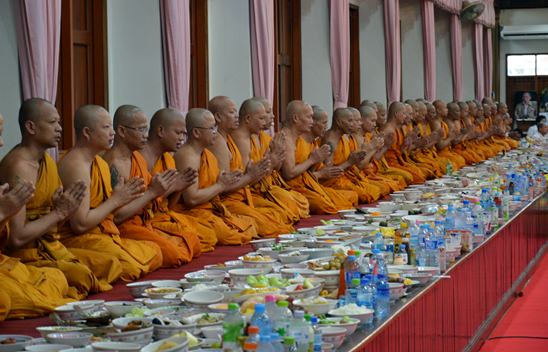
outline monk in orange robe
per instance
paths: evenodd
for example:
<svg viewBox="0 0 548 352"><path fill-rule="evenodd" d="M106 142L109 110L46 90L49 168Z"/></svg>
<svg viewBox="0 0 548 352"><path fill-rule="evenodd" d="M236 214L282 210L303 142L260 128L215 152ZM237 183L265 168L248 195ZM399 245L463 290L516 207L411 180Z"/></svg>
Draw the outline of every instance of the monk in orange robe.
<svg viewBox="0 0 548 352"><path fill-rule="evenodd" d="M144 180L146 191L140 198L134 200L136 212L117 212L114 219L119 229L121 237L136 240L152 241L161 248L163 260L162 267L176 267L191 261L194 256L199 253L198 240L195 233L184 234L184 233L169 234L152 226L154 217L161 215L155 204L158 198L168 196L175 191L179 192L188 185L175 169L168 170L152 177L148 170L148 164L139 151L146 146L148 135L148 118L141 109L132 105L122 105L116 111L114 118L114 126L116 133L113 147L105 153L104 158L110 166L111 174L117 175L125 180L132 178L140 178ZM113 176L113 182L116 186L117 178ZM187 244L186 238L190 238Z"/></svg>
<svg viewBox="0 0 548 352"><path fill-rule="evenodd" d="M230 212L243 217L247 217L256 224L258 234L263 237L270 237L285 233L293 232L292 220L282 208L264 198L256 197L254 201L251 191L251 185L258 182L269 174L271 167L270 159L266 158L254 164L248 157L245 165L240 151L231 134L244 119L251 120L258 128L262 128L267 115L262 103L252 98L243 102L238 113L235 104L230 98L223 96L218 96L211 99L208 103L208 108L215 117L218 128L219 135L208 149L216 156L220 169L236 172L241 172L243 176L238 183L234 184L232 188L224 192L221 196L221 200Z"/></svg>
<svg viewBox="0 0 548 352"><path fill-rule="evenodd" d="M190 110L186 116L186 126L188 133L188 140L177 152L174 156L177 168L181 173L189 168L198 170L198 183L190 185L183 192L178 205L175 209L193 217L203 226L211 231L199 232L202 252L213 250L216 244L227 245L239 245L247 243L252 239L257 237L257 230L253 221L247 217L243 217L230 212L220 199L220 194L232 188L242 177L242 172L222 171L214 154L207 149L218 137L215 119L209 110L195 108Z"/></svg>
<svg viewBox="0 0 548 352"><path fill-rule="evenodd" d="M76 299L84 298L89 293L106 291L112 288L108 282L98 279L87 266L80 262L72 252L59 241L58 224L67 220L78 207L84 195L85 185L81 182L76 183L71 187L63 190L55 162L45 151L49 148L56 147L61 134L60 117L55 107L45 100L35 98L24 101L19 114L22 142L13 148L0 163L0 179L13 185L22 180L27 180L35 186L35 195L10 221L10 234L6 252L11 256L20 258L23 263L41 267L45 266L58 268L64 273L70 286L69 294ZM121 267L117 260L106 253L89 253L116 267Z"/></svg>
<svg viewBox="0 0 548 352"><path fill-rule="evenodd" d="M114 137L111 118L104 108L94 105L84 105L75 112L76 145L64 157L59 164L59 171L62 182L67 187L81 180L86 184L85 198L62 230L62 242L69 248L85 249L107 253L118 259L121 264L121 275L119 268L113 268L95 257L79 251L73 253L92 270L96 276L111 283L119 277L125 281L135 280L142 275L155 270L162 265L162 253L158 245L149 241L138 241L120 237L119 231L113 221L115 214L135 214L140 208L140 204L134 202L145 192L143 180L138 178L131 179L126 182L120 177L113 191L111 184L112 179L108 164L98 154L109 149Z"/></svg>
<svg viewBox="0 0 548 352"><path fill-rule="evenodd" d="M247 103L242 104L240 111L245 110L245 115L240 116L239 126L230 134L237 146L244 165L249 162L258 163L265 158L270 159L270 172L250 187L254 205L260 204L264 206L275 205L272 213L285 217L284 222L292 224L304 217L308 217L308 200L303 195L287 189L290 188L281 177L278 172L284 158L282 134L278 134L274 140L264 131L271 128L273 114L270 103L264 99L252 98L263 106L266 114L259 114L262 110L255 106L255 110L244 108ZM264 202L265 198L268 202Z"/></svg>
<svg viewBox="0 0 548 352"><path fill-rule="evenodd" d="M314 127L313 111L311 106L302 101L295 100L289 103L287 109L287 117L283 129L279 132L284 135L286 156L281 167L281 174L290 186L295 190L306 196L310 205L310 213L315 214L335 214L340 210L351 208L357 204L357 193L350 191L337 191L331 188L323 186L318 182L318 176L324 174L327 178L340 176L343 171L339 168L329 166L315 172L314 167L327 159L331 153L328 145L317 147L314 141L314 137L311 133ZM327 121L321 127L324 133ZM303 139L307 133L308 140Z"/></svg>
<svg viewBox="0 0 548 352"><path fill-rule="evenodd" d="M453 151L451 146L456 133L452 131L447 121L449 112L448 106L449 105L440 100L436 100L433 104L436 110L438 117L430 121L430 125L433 132L436 131L442 135L439 141L436 145L438 151L438 155L451 161L453 170L457 170L465 166L466 162L463 157ZM458 131L459 135L460 131Z"/></svg>

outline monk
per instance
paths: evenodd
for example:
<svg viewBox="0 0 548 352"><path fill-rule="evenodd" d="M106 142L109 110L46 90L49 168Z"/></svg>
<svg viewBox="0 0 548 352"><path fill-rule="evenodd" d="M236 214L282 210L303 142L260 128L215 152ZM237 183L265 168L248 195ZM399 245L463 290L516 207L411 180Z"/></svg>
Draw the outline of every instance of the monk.
<svg viewBox="0 0 548 352"><path fill-rule="evenodd" d="M323 184L334 189L349 190L353 191L358 194L360 204L375 202L380 196L380 189L367 181L357 166L366 156L366 152L355 148L351 148L350 136L354 129L354 113L348 108L339 108L334 111L333 118L332 127L324 134L322 143L330 146L333 151L328 158L327 162L340 168L344 171L341 176L327 180Z"/></svg>
<svg viewBox="0 0 548 352"><path fill-rule="evenodd" d="M247 217L242 217L231 213L221 201L220 196L223 192L232 188L243 177L241 172L224 171L220 169L217 159L213 153L207 149L218 137L215 119L209 110L195 108L188 111L186 118L186 125L188 136L186 143L178 150L174 156L177 168L181 172L189 168L198 170L198 182L191 185L182 191L182 196L176 209L194 218L204 227L210 231L199 233L202 252L212 251L217 243L221 245L239 245L247 243L257 236L257 230L253 221Z"/></svg>
<svg viewBox="0 0 548 352"><path fill-rule="evenodd" d="M172 155L183 145L186 134L186 128L184 116L180 111L170 108L164 108L157 111L150 120L150 130L147 143L140 152L146 161L149 172L153 175L159 174L171 170L177 170L175 160ZM183 188L174 190L167 196L156 200L154 204L155 215L150 221L150 225L157 231L161 231L174 236L184 235L182 239L193 252L193 258L201 255L200 233L205 233L211 230L201 225L198 220L190 216L174 210L172 206L178 207ZM198 173L195 169L188 168L181 173L184 183L189 185L196 182Z"/></svg>
<svg viewBox="0 0 548 352"><path fill-rule="evenodd" d="M31 182L21 179L13 188L6 183L0 185L0 280L2 284L0 288L0 321L7 319L16 319L36 317L44 315L50 312L57 306L74 301L68 295L68 284L64 275L61 271L55 268L43 267L38 267L23 264L17 259L2 254L3 244L10 238L9 230L6 226L7 222L25 206L34 196L34 188ZM4 145L2 136L4 121L3 117L0 113L0 146Z"/></svg>
<svg viewBox="0 0 548 352"><path fill-rule="evenodd" d="M165 198L174 192L180 192L190 184L174 169L170 169L152 176L149 172L147 162L139 151L146 146L148 137L148 119L144 112L138 107L131 105L121 105L114 114L114 123L115 135L113 147L104 154L104 159L109 164L112 177L112 185L116 186L119 177L126 181L132 178L143 178L146 190L141 197L134 200L136 212L129 213L118 211L114 217L114 221L120 232L120 237L136 240L152 241L158 245L162 251L163 262L162 267L176 267L191 261L193 257L199 253L199 242L195 232L188 234L180 232L169 234L152 226L154 218L165 215L155 205L160 197ZM189 243L185 240L189 236Z"/></svg>
<svg viewBox="0 0 548 352"><path fill-rule="evenodd" d="M112 288L108 282L98 280L88 267L79 261L74 254L59 241L58 225L68 219L78 207L84 195L85 186L83 182L77 182L63 191L56 164L45 150L56 147L61 135L60 117L55 107L45 100L34 98L23 102L19 112L19 122L23 141L14 147L5 157L0 165L0 180L14 185L21 180L29 181L35 188L35 195L10 221L10 236L7 243L10 255L21 259L23 263L41 267L45 266L58 268L64 273L70 286L70 296L79 299L83 298L89 293L106 291ZM116 258L110 258L107 254L89 252L107 262L114 262Z"/></svg>
<svg viewBox="0 0 548 352"><path fill-rule="evenodd" d="M114 223L114 215L123 218L123 214L134 214L141 209L141 204L135 202L145 193L144 181L140 178L133 178L126 182L122 177L118 178L116 186L112 188L110 171L107 162L97 154L107 151L113 142L114 132L110 115L104 108L96 105L84 105L77 109L74 120L76 139L76 144L59 163L59 173L64 186L69 187L77 182L83 181L86 186L85 194L83 200L69 221L64 225L62 242L69 248L86 249L106 253L116 258L122 266L115 266L81 252L75 253L79 259L88 265L99 278L111 283L119 277L125 281L131 281L160 267L162 263L162 253L157 244L147 241L138 241L121 237L118 229Z"/></svg>
<svg viewBox="0 0 548 352"><path fill-rule="evenodd" d="M248 124L255 124L257 130L262 128L267 117L264 107L259 101L252 99L245 100L238 113L235 103L229 98L224 96L218 96L211 99L208 103L208 108L215 117L218 128L219 135L208 149L216 156L221 170L226 170L242 172L243 176L233 188L224 192L220 199L230 212L241 216L250 218L255 224L260 237L272 237L280 234L293 232L292 220L287 217L285 211L274 203L262 198L253 199L251 192L251 185L258 182L270 173L270 158L265 158L256 163L252 162L250 158L244 161L242 155L231 134L239 125L240 121L247 120ZM248 155L249 148L243 152Z"/></svg>
<svg viewBox="0 0 548 352"><path fill-rule="evenodd" d="M419 151L428 144L428 138L423 135L417 125L419 116L418 106L418 102L409 98L405 103L406 113L406 119L401 129L404 135L404 147L402 150L402 159L414 168L427 179L435 178L436 176L433 165L430 163L423 160L418 160L414 157L416 151Z"/></svg>
<svg viewBox="0 0 548 352"><path fill-rule="evenodd" d="M446 160L439 160L433 149L438 139L438 134L433 134L429 125L426 119L427 117L427 105L420 101L416 102L417 113L415 117L415 123L419 133L423 142L421 146L417 147L411 154L411 158L416 162L422 165L426 165L436 177L442 177L446 166Z"/></svg>
<svg viewBox="0 0 548 352"><path fill-rule="evenodd" d="M281 174L291 187L307 197L310 205L310 213L315 214L335 214L340 210L351 208L357 204L357 194L350 191L339 191L320 185L316 175L321 174L332 176L340 176L342 172L341 168L326 167L314 175L314 166L327 160L330 154L330 149L328 145L316 147L312 135L308 141L303 138L303 134L310 134L314 123L312 107L299 99L288 103L286 119L280 133L284 134L286 155L281 170Z"/></svg>
<svg viewBox="0 0 548 352"><path fill-rule="evenodd" d="M436 146L439 155L451 161L451 166L453 170L458 170L466 165L465 159L459 154L453 151L451 146L456 133L450 127L448 120L449 109L447 104L440 100L436 100L433 104L439 118L431 120L430 125L433 131L440 131L442 136Z"/></svg>
<svg viewBox="0 0 548 352"><path fill-rule="evenodd" d="M300 220L298 204L290 192L272 184L271 173L279 167L285 156L282 149L277 147L278 142L278 138L272 144L273 149L263 153L261 151L261 143L259 135L267 125L266 121L270 121L269 113L266 112L265 106L259 99L251 98L243 102L240 111L238 127L232 131L231 136L238 149L238 153L240 153L243 165L249 162L257 163L267 156L271 162L269 173L260 180L254 185L252 185L251 192L253 204L257 207L266 208L271 208L272 215L280 218L278 221L282 223L292 224Z"/></svg>

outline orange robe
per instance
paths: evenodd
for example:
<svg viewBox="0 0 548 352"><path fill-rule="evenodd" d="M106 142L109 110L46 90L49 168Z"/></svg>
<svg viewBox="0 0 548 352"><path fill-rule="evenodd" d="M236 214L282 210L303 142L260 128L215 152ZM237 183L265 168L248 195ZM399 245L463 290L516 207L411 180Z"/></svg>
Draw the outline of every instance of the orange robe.
<svg viewBox="0 0 548 352"><path fill-rule="evenodd" d="M202 252L212 251L217 243L223 245L239 245L247 243L252 239L257 237L257 231L253 222L248 218L241 217L231 213L221 201L219 195L207 202L185 211L181 205L176 206L176 210L195 218L202 227L199 233L201 249ZM204 149L201 155L200 167L199 172L198 181L200 189L209 187L213 185L217 182L220 172L217 159L209 150Z"/></svg>
<svg viewBox="0 0 548 352"><path fill-rule="evenodd" d="M358 196L360 203L370 203L374 202L380 198L380 189L369 182L356 165L349 166L340 177L329 179L322 183L324 185L339 190L347 190L354 191ZM342 135L339 140L335 149L333 152L333 165L337 166L347 161L353 151L349 137Z"/></svg>
<svg viewBox="0 0 548 352"><path fill-rule="evenodd" d="M221 200L229 211L240 216L250 218L255 222L257 231L260 236L270 237L285 233L290 233L294 230L292 226L293 221L289 218L281 207L261 197L252 198L250 186L247 186L236 191L222 195ZM231 171L238 171L245 172L241 155L239 150L232 137L228 134L227 139L227 145L231 153L231 158L230 165Z"/></svg>
<svg viewBox="0 0 548 352"><path fill-rule="evenodd" d="M440 177L443 176L446 166L447 160L439 158L435 151L435 147L427 149L421 149L414 152L412 158L417 162L424 165L428 165L436 177ZM420 125L420 122L417 126L422 136L427 137L431 135L431 129L429 125L425 123Z"/></svg>
<svg viewBox="0 0 548 352"><path fill-rule="evenodd" d="M358 204L358 195L352 191L338 191L331 188L320 185L318 181L311 171L307 170L300 175L291 180L287 181L288 185L298 192L302 194L308 199L311 214L336 214L338 210L348 209ZM307 160L315 147L314 143L308 143L301 136L296 141L295 160L297 165Z"/></svg>
<svg viewBox="0 0 548 352"><path fill-rule="evenodd" d="M19 259L6 256L0 252L0 320L11 319L31 318L46 315L56 307L74 301L73 298L68 297L69 286L64 274L59 269L48 267L37 267L21 263ZM5 228L0 234L0 242L3 243L9 234L9 229Z"/></svg>
<svg viewBox="0 0 548 352"><path fill-rule="evenodd" d="M422 183L426 181L426 178L420 168L412 164L405 160L401 152L401 147L404 142L404 134L402 130L396 127L395 132L395 139L392 145L385 154L386 161L387 161L389 166L398 168L402 169L406 171L412 175L412 183Z"/></svg>
<svg viewBox="0 0 548 352"><path fill-rule="evenodd" d="M40 238L14 251L9 252L9 256L20 258L23 263L39 267L53 267L62 271L65 275L70 287L69 292L70 296L77 299L84 298L89 293L108 291L113 287L104 280L99 280L88 267L79 261L74 254L59 241L60 235L56 225ZM39 167L34 196L26 205L26 221L33 221L51 212L53 208L53 196L56 190L62 186L55 161L45 152ZM106 262L111 262L116 260L106 253L96 252L92 254Z"/></svg>
<svg viewBox="0 0 548 352"><path fill-rule="evenodd" d="M161 248L163 258L162 267L176 267L186 263L190 262L196 253L200 254L199 241L196 232L183 232L183 228L179 228L176 220L167 213L162 212L156 205L161 200L156 200L145 208L139 213L135 215L118 225L121 237L141 241L151 241L157 244ZM152 177L148 170L147 162L138 151L133 151L131 159L131 165L130 178L142 178L145 183L145 188L149 186L152 180ZM169 232L164 230L172 230Z"/></svg>
<svg viewBox="0 0 548 352"><path fill-rule="evenodd" d="M277 170L273 170L271 174L263 178L252 187L252 198L255 203L261 198L266 199L275 204L286 211L284 212L291 222L296 222L303 218L309 217L309 203L305 196L290 189ZM258 143L254 138L251 138L251 143L250 158L254 163L258 162L264 158L269 147L271 139L269 135L262 131L259 134L259 139Z"/></svg>
<svg viewBox="0 0 548 352"><path fill-rule="evenodd" d="M440 151L438 151L438 155L439 155L450 160L452 164L453 170L458 170L466 165L466 161L462 156L457 153L453 152L451 146L447 146L447 147ZM445 121L440 121L444 134L443 139L448 138L449 134L449 127Z"/></svg>
<svg viewBox="0 0 548 352"><path fill-rule="evenodd" d="M67 223L65 227L66 233L62 239L63 244L71 249L78 259L90 267L96 276L109 282L113 282L119 277L125 281L134 281L144 274L151 272L159 268L162 263L162 252L156 243L148 241L138 241L121 237L118 229L113 221L113 215L109 214L101 223L84 234L77 235L71 234ZM90 209L98 207L110 197L112 193L110 170L108 164L100 156L96 156L91 166L90 175ZM88 251L97 251L109 254L117 259L122 267L99 260Z"/></svg>

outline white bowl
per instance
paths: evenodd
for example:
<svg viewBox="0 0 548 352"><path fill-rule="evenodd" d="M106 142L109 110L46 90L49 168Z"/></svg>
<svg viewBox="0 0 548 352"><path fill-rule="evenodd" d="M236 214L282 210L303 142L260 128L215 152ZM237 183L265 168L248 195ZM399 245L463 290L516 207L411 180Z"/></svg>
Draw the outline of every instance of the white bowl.
<svg viewBox="0 0 548 352"><path fill-rule="evenodd" d="M339 322L344 318L336 317L333 317L324 319L320 320L322 321L331 321L335 323L333 324L320 324L320 327L328 326L345 328L346 330L346 336L348 336L354 333L355 332L360 321L359 319L352 318L348 318L348 322L343 323Z"/></svg>
<svg viewBox="0 0 548 352"><path fill-rule="evenodd" d="M253 250L257 250L260 248L267 247L271 247L275 244L276 240L275 238L265 238L267 239L262 239L254 240L250 241L251 247L252 245Z"/></svg>
<svg viewBox="0 0 548 352"><path fill-rule="evenodd" d="M184 275L187 281L191 283L196 282L209 282L222 283L227 273L223 270L199 270L201 271L191 272Z"/></svg>
<svg viewBox="0 0 548 352"><path fill-rule="evenodd" d="M145 293L146 293L148 297L155 299L161 299L165 297L167 295L176 295L181 293L182 289L181 288L169 287L153 287L145 289Z"/></svg>
<svg viewBox="0 0 548 352"><path fill-rule="evenodd" d="M112 321L112 325L116 328L120 329L124 329L127 325L134 321L139 321L142 323L142 327L149 327L152 323L152 318L136 317L128 317L126 318L117 318L113 320Z"/></svg>
<svg viewBox="0 0 548 352"><path fill-rule="evenodd" d="M152 309L170 306L174 306L182 304L180 298L175 298L171 299L146 299L142 301L147 308Z"/></svg>
<svg viewBox="0 0 548 352"><path fill-rule="evenodd" d="M312 236L316 234L316 228L314 227L304 227L306 228L301 228L297 229L298 233L307 235Z"/></svg>
<svg viewBox="0 0 548 352"><path fill-rule="evenodd" d="M319 278L325 280L324 285L324 286L329 287L339 286L340 275L340 271L338 270L326 270L324 271L314 271L314 275Z"/></svg>
<svg viewBox="0 0 548 352"><path fill-rule="evenodd" d="M408 191L401 192L403 193L406 200L411 201L417 201L421 199L422 193L423 192L417 191L408 190Z"/></svg>
<svg viewBox="0 0 548 352"><path fill-rule="evenodd" d="M395 273L415 273L419 270L416 266L412 265L387 265L388 272L390 273L394 272Z"/></svg>
<svg viewBox="0 0 548 352"><path fill-rule="evenodd" d="M334 350L341 346L345 339L347 330L342 327L334 327L328 326L330 327L319 327L322 334L322 338L323 342L333 344Z"/></svg>
<svg viewBox="0 0 548 352"><path fill-rule="evenodd" d="M334 250L331 248L305 248L307 249L302 249L300 252L303 254L307 254L309 255L309 259L313 259L318 258L330 256L333 254Z"/></svg>
<svg viewBox="0 0 548 352"><path fill-rule="evenodd" d="M419 284L423 285L429 282L432 277L432 274L428 273L422 273L416 272L418 273L414 273L402 274L402 277L411 279L419 282Z"/></svg>
<svg viewBox="0 0 548 352"><path fill-rule="evenodd" d="M205 306L223 301L224 297L224 294L216 291L206 290L199 291L193 291L185 293L182 298L185 303L196 306Z"/></svg>
<svg viewBox="0 0 548 352"><path fill-rule="evenodd" d="M35 345L30 345L25 347L26 352L27 351L36 352L56 352L72 348L72 346L64 344L37 344Z"/></svg>
<svg viewBox="0 0 548 352"><path fill-rule="evenodd" d="M385 202L379 202L378 204L378 208L382 210L381 211L385 212L389 212L391 213L399 209L399 204L392 202L387 201Z"/></svg>
<svg viewBox="0 0 548 352"><path fill-rule="evenodd" d="M359 319L360 320L360 324L364 324L368 322L371 318L374 313L374 310L368 308L366 313L346 314L342 314L338 313L333 310L329 311L328 315L336 317L341 317L347 316L351 318Z"/></svg>
<svg viewBox="0 0 548 352"><path fill-rule="evenodd" d="M37 327L36 329L44 339L48 334L58 332L76 332L81 331L84 329L80 327L66 326L44 326L40 327Z"/></svg>
<svg viewBox="0 0 548 352"><path fill-rule="evenodd" d="M322 303L320 304L316 303L312 303L302 302L304 301L299 299L293 301L293 305L301 307L307 312L319 315L328 313L330 310L334 309L338 301L334 299L325 299L327 303Z"/></svg>
<svg viewBox="0 0 548 352"><path fill-rule="evenodd" d="M10 344L0 344L0 351L3 352L10 352L19 351L23 350L28 343L33 339L31 336L23 335L12 335L6 334L4 335L0 335L0 341L2 341L9 338L16 340L16 343Z"/></svg>
<svg viewBox="0 0 548 352"><path fill-rule="evenodd" d="M165 339L160 340L156 342L150 344L141 349L141 352L155 352L159 350L165 343L173 343L174 345L172 348L162 349L162 352L184 352L188 351L188 346L189 342L185 335L185 337L173 337Z"/></svg>
<svg viewBox="0 0 548 352"><path fill-rule="evenodd" d="M181 286L181 282L178 280L157 280L159 281L155 281L152 283L152 287L169 287L180 288Z"/></svg>
<svg viewBox="0 0 548 352"><path fill-rule="evenodd" d="M315 273L315 272L309 269L303 268L284 268L280 270L280 271L282 278L290 279L298 275L300 275L306 278L310 278L314 277Z"/></svg>
<svg viewBox="0 0 548 352"><path fill-rule="evenodd" d="M115 333L108 333L107 336L111 341L118 342L127 342L139 344L141 347L151 342L153 337L153 331L155 327L152 326L145 328L131 331Z"/></svg>
<svg viewBox="0 0 548 352"><path fill-rule="evenodd" d="M96 342L92 343L91 347L92 347L94 351L104 351L113 352L117 351L124 352L139 352L141 348L140 344L133 343L119 342L106 341L104 342Z"/></svg>
<svg viewBox="0 0 548 352"><path fill-rule="evenodd" d="M142 302L132 301L108 301L110 302L105 302L105 306L108 312L114 317L120 317L125 315L131 312L135 308L139 308L143 306Z"/></svg>
<svg viewBox="0 0 548 352"><path fill-rule="evenodd" d="M201 330L203 335L207 338L213 339L217 339L223 335L223 328L224 327L216 325L218 326L212 326L202 327Z"/></svg>
<svg viewBox="0 0 548 352"><path fill-rule="evenodd" d="M390 196L392 200L396 202L400 202L405 200L405 195L401 193L392 193Z"/></svg>
<svg viewBox="0 0 548 352"><path fill-rule="evenodd" d="M144 281L134 282L126 284L126 287L128 287L132 296L135 298L142 297L143 292L144 293L145 289L152 287L152 283L156 281L153 280L148 280L150 281Z"/></svg>
<svg viewBox="0 0 548 352"><path fill-rule="evenodd" d="M58 332L52 333L47 334L46 339L50 344L56 344L69 345L75 347L80 347L85 346L89 344L93 335L91 333L79 332Z"/></svg>
<svg viewBox="0 0 548 352"><path fill-rule="evenodd" d="M232 269L228 271L230 277L235 285L241 284L245 284L248 276L252 275L254 276L267 274L271 271L259 268L242 268L240 269Z"/></svg>
<svg viewBox="0 0 548 352"><path fill-rule="evenodd" d="M319 292L320 293L323 286L323 282L320 282L313 287L308 289L297 290L296 292L295 288L301 284L298 284L290 285L285 288L285 293L290 297L294 299L302 299L311 297L315 297L319 296Z"/></svg>
<svg viewBox="0 0 548 352"><path fill-rule="evenodd" d="M255 268L262 269L268 273L270 273L273 269L273 267L276 262L276 260L266 261L249 261L243 260L244 268Z"/></svg>
<svg viewBox="0 0 548 352"><path fill-rule="evenodd" d="M306 260L309 258L309 254L290 255L286 254L279 254L279 259L282 264L287 264L298 263Z"/></svg>
<svg viewBox="0 0 548 352"><path fill-rule="evenodd" d="M405 288L403 283L393 282L389 282L390 294L390 301L394 301L402 297L405 293Z"/></svg>
<svg viewBox="0 0 548 352"><path fill-rule="evenodd" d="M427 273L433 275L438 275L440 269L438 268L440 267L424 266L419 266L418 269L418 273Z"/></svg>

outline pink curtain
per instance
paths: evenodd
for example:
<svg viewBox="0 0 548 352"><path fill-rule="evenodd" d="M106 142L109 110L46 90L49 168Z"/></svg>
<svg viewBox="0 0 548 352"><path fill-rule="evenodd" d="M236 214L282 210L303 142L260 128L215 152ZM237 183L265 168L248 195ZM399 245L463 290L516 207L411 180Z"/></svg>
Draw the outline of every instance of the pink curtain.
<svg viewBox="0 0 548 352"><path fill-rule="evenodd" d="M15 7L16 27L21 80L23 95L23 99L40 98L47 100L55 104L57 89L61 26L61 0L20 0L14 1ZM47 151L57 160L58 155L56 147Z"/></svg>
<svg viewBox="0 0 548 352"><path fill-rule="evenodd" d="M253 92L255 96L266 98L272 104L274 97L275 60L274 9L274 4L273 0L250 0L251 51Z"/></svg>
<svg viewBox="0 0 548 352"><path fill-rule="evenodd" d="M483 98L485 93L484 80L485 79L484 68L485 63L484 60L483 30L483 25L475 23L473 26L473 49L474 57L475 89L475 99L481 101Z"/></svg>
<svg viewBox="0 0 548 352"><path fill-rule="evenodd" d="M441 8L454 14L459 14L460 11L462 6L462 0L434 0L434 3Z"/></svg>
<svg viewBox="0 0 548 352"><path fill-rule="evenodd" d="M349 0L330 0L330 49L331 71L334 109L347 106L349 93L350 52L350 35Z"/></svg>
<svg viewBox="0 0 548 352"><path fill-rule="evenodd" d="M453 87L453 99L459 101L463 100L463 93L462 70L462 30L461 25L460 18L457 14L452 14L450 20L451 44L452 67Z"/></svg>
<svg viewBox="0 0 548 352"><path fill-rule="evenodd" d="M423 0L421 5L422 21L423 53L424 61L424 96L426 100L433 101L436 99L436 54L435 31L434 3L430 0Z"/></svg>
<svg viewBox="0 0 548 352"><path fill-rule="evenodd" d="M475 19L475 22L483 25L490 28L494 28L496 19L495 20L495 15L494 0L482 0L480 1L484 3L485 7L485 8L483 12L479 17Z"/></svg>
<svg viewBox="0 0 548 352"><path fill-rule="evenodd" d="M189 97L191 54L189 0L160 0L160 13L162 33L163 58L164 70L164 78L166 90L167 106L178 110L184 113L188 111L189 107Z"/></svg>
<svg viewBox="0 0 548 352"><path fill-rule="evenodd" d="M400 34L400 19L399 0L384 0L384 20L385 42L386 66L386 73L387 95L389 102L397 101L401 100L401 57Z"/></svg>
<svg viewBox="0 0 548 352"><path fill-rule="evenodd" d="M493 89L492 84L493 86L493 51L492 32L492 28L485 28L485 52L484 57L485 61L484 72L485 76L484 80L485 96L491 97Z"/></svg>

